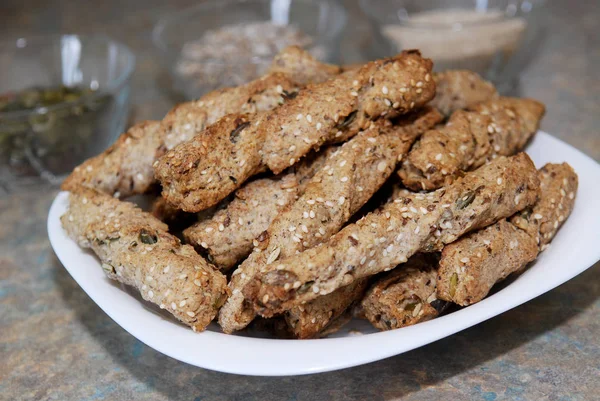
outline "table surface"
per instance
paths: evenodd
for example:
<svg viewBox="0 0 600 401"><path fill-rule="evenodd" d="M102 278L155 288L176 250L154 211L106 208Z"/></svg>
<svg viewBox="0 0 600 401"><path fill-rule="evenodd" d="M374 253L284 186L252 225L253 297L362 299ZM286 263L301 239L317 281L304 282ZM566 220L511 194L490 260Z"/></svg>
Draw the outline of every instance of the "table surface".
<svg viewBox="0 0 600 401"><path fill-rule="evenodd" d="M569 400L599 399L600 395L600 269L598 264L573 280L528 303L453 336L405 354L360 367L311 376L270 378L229 375L192 367L165 356L144 345L120 328L86 296L64 269L50 248L46 233L46 213L57 190L42 186L0 198L0 339L0 400L123 400L128 399L163 400L386 400L407 399L411 400L468 399L490 401L500 399ZM546 7L547 37L536 58L522 76L521 93L542 100L549 108L542 127L600 161L600 67L600 38L595 31L600 24L599 2L551 1ZM37 1L3 0L0 6L0 32L2 36L63 32L107 32L135 50L139 62L133 81L133 121L162 117L175 101L165 88L165 78L150 40L150 29L160 15L194 3L188 0L173 4L158 0L136 1L71 2L67 0ZM354 5L351 1L353 37L360 37L366 27Z"/></svg>

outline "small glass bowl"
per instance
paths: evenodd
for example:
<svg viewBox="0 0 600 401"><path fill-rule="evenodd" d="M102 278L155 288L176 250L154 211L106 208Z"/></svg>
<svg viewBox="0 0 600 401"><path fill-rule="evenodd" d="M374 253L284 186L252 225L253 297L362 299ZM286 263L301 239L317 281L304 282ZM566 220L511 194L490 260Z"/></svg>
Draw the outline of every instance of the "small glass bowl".
<svg viewBox="0 0 600 401"><path fill-rule="evenodd" d="M5 191L14 186L35 181L34 177L41 177L54 184L59 184L70 171L85 159L97 154L110 145L125 127L129 106L130 78L135 66L135 57L127 47L104 36L58 35L17 39L0 43L0 101L10 104L11 99L21 99L25 92L36 99L44 99L44 107L32 102L32 108L0 112L0 185Z"/></svg>
<svg viewBox="0 0 600 401"><path fill-rule="evenodd" d="M540 35L540 24L538 12L544 0L380 0L376 1L360 0L360 6L374 26L378 44L371 47L370 58L380 58L408 48L419 48L423 55L432 59L436 71L451 69L468 69L476 72L495 83L502 90L511 88L517 76L535 52Z"/></svg>
<svg viewBox="0 0 600 401"><path fill-rule="evenodd" d="M172 77L175 90L181 93L188 99L196 99L206 92L222 87L239 85L263 75L267 70L272 59L280 48L287 44L282 34L275 36L276 44L262 46L256 41L252 41L251 50L236 52L234 47L229 49L230 59L222 55L227 52L228 43L224 40L222 48L216 47L213 52L205 47L199 50L198 41L222 28L249 24L272 23L284 29L288 26L310 37L310 43L304 47L318 59L327 62L338 62L341 34L347 19L346 10L335 0L209 0L199 5L168 16L159 21L153 30L153 40ZM257 29L254 31L264 34L264 30Z"/></svg>

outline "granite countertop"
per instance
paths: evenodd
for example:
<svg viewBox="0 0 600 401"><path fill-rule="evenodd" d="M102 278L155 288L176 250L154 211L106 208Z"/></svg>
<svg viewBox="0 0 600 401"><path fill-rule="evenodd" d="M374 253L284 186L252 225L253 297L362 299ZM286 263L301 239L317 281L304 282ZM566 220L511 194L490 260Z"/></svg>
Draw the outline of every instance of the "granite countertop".
<svg viewBox="0 0 600 401"><path fill-rule="evenodd" d="M558 288L526 304L462 332L416 350L364 366L323 374L297 377L265 378L229 375L196 368L166 357L141 343L114 323L74 282L51 250L46 233L46 215L56 190L43 186L0 197L0 400L185 400L196 401L229 400L418 400L467 399L490 401L504 399L531 400L591 400L600 398L600 264ZM552 1L546 8L547 37L535 60L522 76L521 94L543 100L549 109L542 127L600 161L600 41L596 31L600 23L599 2ZM107 32L128 44L138 55L138 65L133 81L133 121L162 117L175 100L164 89L166 84L150 40L150 29L160 15L194 3L190 0L169 3L158 0L136 1L71 2L67 0L31 1L3 0L0 6L0 31L6 36L61 32ZM358 19L351 24L354 30L367 28ZM357 19L356 5L349 3L353 18Z"/></svg>

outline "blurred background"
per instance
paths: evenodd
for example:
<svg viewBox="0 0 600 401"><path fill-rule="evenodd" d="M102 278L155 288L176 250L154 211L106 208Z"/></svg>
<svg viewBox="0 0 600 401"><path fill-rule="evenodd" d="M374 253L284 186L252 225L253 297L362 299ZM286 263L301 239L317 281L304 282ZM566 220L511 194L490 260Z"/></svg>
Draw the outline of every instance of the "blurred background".
<svg viewBox="0 0 600 401"><path fill-rule="evenodd" d="M599 110L599 49L596 28L598 2L579 2L531 0L298 0L119 1L111 0L95 3L54 0L26 2L3 0L0 5L0 191L10 192L12 188L38 184L41 180L56 185L76 164L107 147L129 124L146 119L161 119L174 104L223 86L240 84L261 75L278 49L294 43L309 49L319 60L347 64L388 56L406 48L418 48L435 62L436 69L463 68L475 70L498 86L502 93L534 97L544 102L549 108L542 127L600 159L600 140L590 118Z"/></svg>

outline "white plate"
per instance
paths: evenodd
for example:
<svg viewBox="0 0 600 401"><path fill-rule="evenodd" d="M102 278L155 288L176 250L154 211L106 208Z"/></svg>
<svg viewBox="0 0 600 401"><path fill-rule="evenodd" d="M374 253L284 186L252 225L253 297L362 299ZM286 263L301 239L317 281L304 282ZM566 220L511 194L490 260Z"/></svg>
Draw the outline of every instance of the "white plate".
<svg viewBox="0 0 600 401"><path fill-rule="evenodd" d="M51 244L58 257L78 284L115 322L145 344L171 357L199 367L230 373L271 376L307 374L334 370L367 363L402 353L432 342L467 328L515 307L556 287L584 271L600 259L600 252L598 228L600 224L600 165L577 150L541 131L526 149L538 167L548 162L569 162L579 175L579 188L574 211L548 249L542 253L534 265L506 287L478 303L445 316L410 327L384 332L376 332L363 322L356 321L332 338L313 340L284 340L250 337L246 335L225 335L213 324L207 331L198 334L168 318L157 313L106 278L96 257L80 248L66 236L60 225L59 217L65 212L68 201L67 193L61 192L52 204L48 219L48 231ZM364 335L356 335L357 327Z"/></svg>

